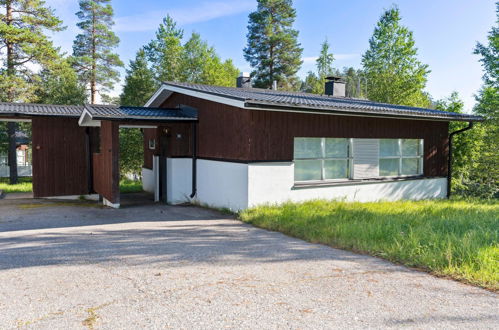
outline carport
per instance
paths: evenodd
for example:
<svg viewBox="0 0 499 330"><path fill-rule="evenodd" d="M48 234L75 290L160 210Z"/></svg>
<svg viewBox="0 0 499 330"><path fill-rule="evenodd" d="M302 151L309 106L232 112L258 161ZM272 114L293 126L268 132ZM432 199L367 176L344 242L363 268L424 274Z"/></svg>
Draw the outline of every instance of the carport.
<svg viewBox="0 0 499 330"><path fill-rule="evenodd" d="M0 121L32 122L33 168L33 194L34 198L89 195L97 193L102 197L104 204L118 208L120 204L119 183L120 178L119 161L119 127L156 128L170 123L197 123L197 113L191 109L175 108L170 109L105 105L92 105L78 106L11 103L0 103Z"/></svg>

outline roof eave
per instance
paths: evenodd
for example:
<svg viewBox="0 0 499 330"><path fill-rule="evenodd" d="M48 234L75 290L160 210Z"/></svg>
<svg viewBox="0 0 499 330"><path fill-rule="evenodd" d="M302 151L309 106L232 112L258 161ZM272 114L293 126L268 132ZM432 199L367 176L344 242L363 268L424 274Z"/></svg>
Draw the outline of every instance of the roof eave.
<svg viewBox="0 0 499 330"><path fill-rule="evenodd" d="M476 122L485 120L484 118L476 116L464 117L431 116L425 115L411 114L381 113L377 112L353 109L326 108L314 107L308 107L303 105L279 104L257 101L252 100L244 103L245 108L255 110L267 110L289 112L295 112L317 114L342 115L347 116L377 117L380 118L406 119L417 120L448 121Z"/></svg>

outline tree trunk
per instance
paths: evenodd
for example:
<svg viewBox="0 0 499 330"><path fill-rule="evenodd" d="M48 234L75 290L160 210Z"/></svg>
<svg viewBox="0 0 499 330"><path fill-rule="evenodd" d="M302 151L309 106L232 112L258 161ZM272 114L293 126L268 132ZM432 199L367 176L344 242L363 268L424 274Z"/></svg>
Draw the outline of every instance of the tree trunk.
<svg viewBox="0 0 499 330"><path fill-rule="evenodd" d="M92 60L91 79L90 83L91 95L91 104L95 104L96 102L96 96L97 92L96 83L96 69L97 71L96 62L96 16L95 9L96 8L92 7L92 13L93 17L92 24Z"/></svg>
<svg viewBox="0 0 499 330"><path fill-rule="evenodd" d="M16 139L15 134L17 130L17 123L13 122L9 122L7 125L8 131L8 160L9 170L10 184L16 184L18 181L17 160L16 151ZM7 38L6 41L7 55L7 76L12 79L15 75L15 60L14 45L11 40ZM6 15L5 19L7 25L11 25L13 20L12 4L10 0L6 1ZM7 95L7 102L15 102L15 96L14 87L11 80L8 88Z"/></svg>

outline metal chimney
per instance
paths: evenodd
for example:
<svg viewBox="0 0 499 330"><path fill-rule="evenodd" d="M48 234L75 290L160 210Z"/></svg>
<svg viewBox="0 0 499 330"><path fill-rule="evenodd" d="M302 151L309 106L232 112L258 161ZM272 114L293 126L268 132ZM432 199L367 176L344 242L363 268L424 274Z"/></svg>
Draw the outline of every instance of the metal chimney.
<svg viewBox="0 0 499 330"><path fill-rule="evenodd" d="M332 77L326 77L325 90L325 94L331 96L340 97L344 97L346 96L345 91L346 87L346 83L342 78L338 77L330 76Z"/></svg>
<svg viewBox="0 0 499 330"><path fill-rule="evenodd" d="M252 88L250 75L248 72L241 72L238 78L237 77L236 86L239 88Z"/></svg>

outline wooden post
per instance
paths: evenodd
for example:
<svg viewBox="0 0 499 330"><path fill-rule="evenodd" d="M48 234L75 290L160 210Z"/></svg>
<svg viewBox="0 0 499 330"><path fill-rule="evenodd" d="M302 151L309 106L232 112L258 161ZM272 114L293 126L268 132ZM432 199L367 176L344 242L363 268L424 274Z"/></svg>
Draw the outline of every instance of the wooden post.
<svg viewBox="0 0 499 330"><path fill-rule="evenodd" d="M113 207L118 208L120 203L119 178L120 180L119 163L119 124L111 121L101 121L100 138L100 154L94 154L93 161L93 182L95 191L101 195L104 199L104 204Z"/></svg>

